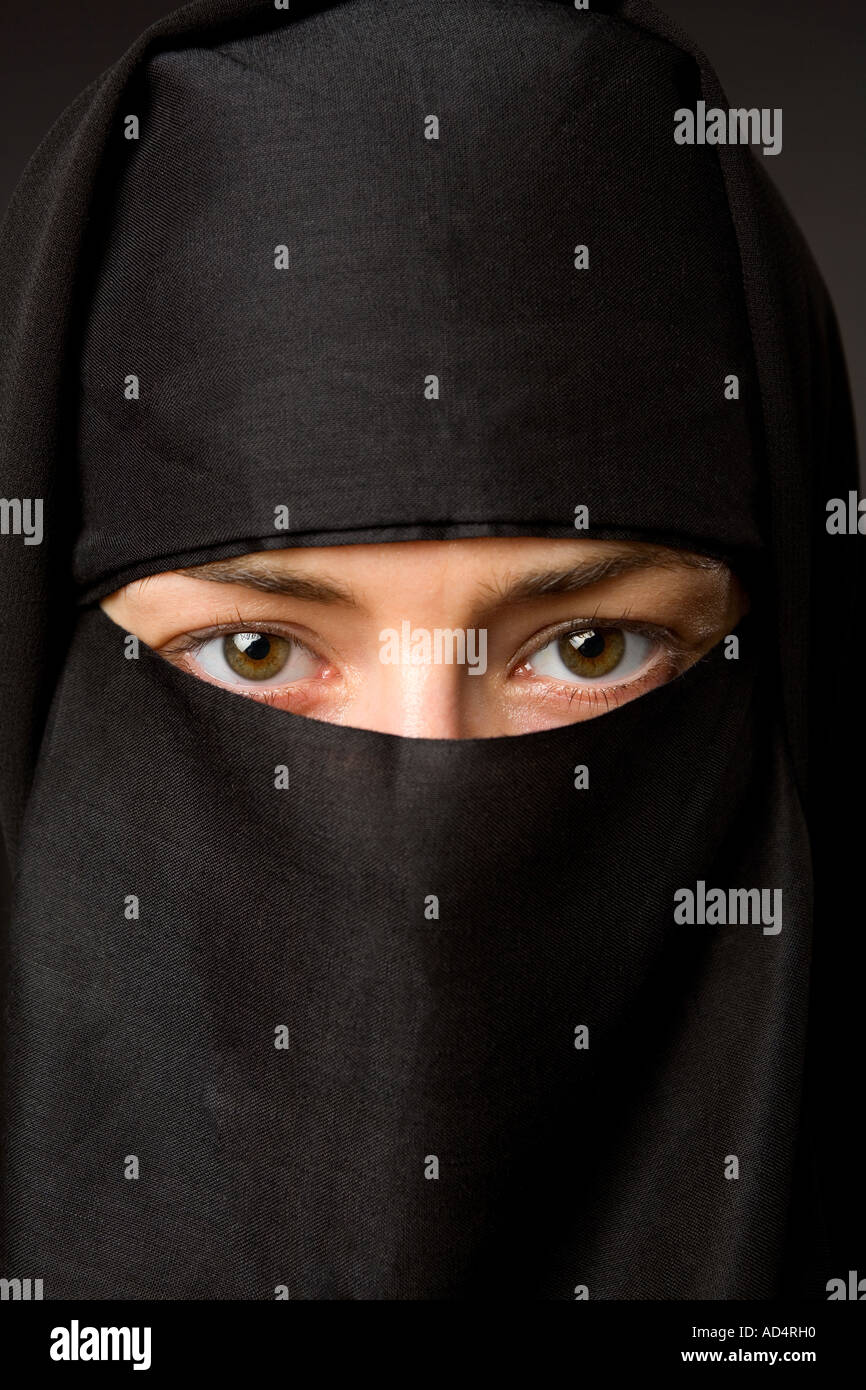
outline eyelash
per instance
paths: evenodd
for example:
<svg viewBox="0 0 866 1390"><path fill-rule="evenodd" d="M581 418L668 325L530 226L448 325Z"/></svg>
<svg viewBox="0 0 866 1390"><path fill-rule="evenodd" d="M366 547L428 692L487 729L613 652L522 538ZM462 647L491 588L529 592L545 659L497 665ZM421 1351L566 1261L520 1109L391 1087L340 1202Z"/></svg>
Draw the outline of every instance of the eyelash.
<svg viewBox="0 0 866 1390"><path fill-rule="evenodd" d="M202 632L181 635L173 645L159 648L163 655L174 655L195 654L214 638L245 632L257 632L282 636L300 648L307 654L319 660L325 659L292 630L272 621L255 621L246 622L239 619L232 622L217 624Z"/></svg>
<svg viewBox="0 0 866 1390"><path fill-rule="evenodd" d="M624 695L646 684L649 677L657 672L660 656L669 662L668 680L677 675L692 648L674 632L664 626L627 619L599 619L597 613L591 616L570 618L534 636L518 652L508 665L506 675L508 680L557 638L580 629L617 630L644 636L654 644L655 651L636 676L616 682L592 684L558 681L551 677L531 674L526 683L532 687L530 692L535 699L565 698L570 706L577 699L590 704L603 704L608 709L621 703ZM275 622L238 620L219 624L193 634L184 634L171 644L160 649L164 656L196 656L209 641L236 633L255 631L282 636L314 660L325 662L325 658L291 629ZM295 681L282 686L265 687L249 696L270 704L291 698L292 689L300 687L303 682Z"/></svg>
<svg viewBox="0 0 866 1390"><path fill-rule="evenodd" d="M644 636L673 656L683 657L691 650L674 631L662 626L628 619L600 619L597 612L593 616L573 617L556 625L533 637L518 653L509 667L510 672L527 661L551 642L571 632L593 629L600 631L618 630Z"/></svg>
<svg viewBox="0 0 866 1390"><path fill-rule="evenodd" d="M551 678L535 679L535 697L544 700L553 694L565 698L570 706L576 699L591 705L603 704L606 710L621 704L624 696L647 684L648 679L657 672L660 661L666 658L669 664L668 680L679 674L693 649L672 630L663 626L629 619L625 615L620 619L599 619L597 609L595 615L568 619L529 640L532 645L525 645L509 665L508 674L513 675L559 637L583 629L593 629L600 632L615 630L644 636L654 644L654 651L636 675L618 682L613 680L608 684L581 684L573 682L558 682Z"/></svg>

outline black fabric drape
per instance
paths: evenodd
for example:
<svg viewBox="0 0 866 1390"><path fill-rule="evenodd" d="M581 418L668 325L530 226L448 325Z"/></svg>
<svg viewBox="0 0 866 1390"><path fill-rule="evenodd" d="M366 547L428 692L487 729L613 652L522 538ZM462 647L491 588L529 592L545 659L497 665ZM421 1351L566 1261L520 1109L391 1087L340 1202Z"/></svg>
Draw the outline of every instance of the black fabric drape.
<svg viewBox="0 0 866 1390"><path fill-rule="evenodd" d="M752 151L675 145L672 112L699 99L728 107L707 61L651 7L626 2L579 11L553 0L344 4L193 4L153 28L63 115L30 164L3 227L3 495L46 499L43 545L2 537L2 828L14 879L4 1017L4 1268L45 1278L46 1296L224 1298L460 1298L572 1298L579 1284L595 1299L818 1296L863 1250L847 1092L863 956L856 925L856 821L840 806L839 775L859 781L856 537L827 536L825 502L857 485L850 404L832 308L807 249ZM136 576L256 548L475 535L650 538L727 557L753 586L738 662L717 650L675 682L597 720L544 734L466 741L407 740L292 717L197 683L144 648L134 662L95 600ZM676 925L672 894L696 884L782 889L784 927ZM122 138L128 113L140 116L140 140ZM574 789L574 765L590 767L589 791ZM589 531L573 530L576 505L589 507ZM138 1181L123 1178L126 1154L140 1158ZM429 114L440 116L440 140L423 139ZM440 400L423 396L428 374L440 376ZM739 376L740 400L724 398L727 374Z"/></svg>

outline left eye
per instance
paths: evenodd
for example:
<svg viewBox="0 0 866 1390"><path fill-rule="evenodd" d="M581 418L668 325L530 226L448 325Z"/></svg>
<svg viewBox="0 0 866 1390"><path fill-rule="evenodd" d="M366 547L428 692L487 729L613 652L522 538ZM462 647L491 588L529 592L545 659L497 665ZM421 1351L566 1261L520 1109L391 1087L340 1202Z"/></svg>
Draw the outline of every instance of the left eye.
<svg viewBox="0 0 866 1390"><path fill-rule="evenodd" d="M655 645L650 638L624 629L587 627L561 634L541 648L528 659L526 664L534 673L573 683L594 682L613 676L617 682L637 672L646 662Z"/></svg>
<svg viewBox="0 0 866 1390"><path fill-rule="evenodd" d="M232 633L206 640L195 650L195 658L207 673L220 681L237 685L259 685L273 681L279 676L281 685L315 675L321 663L299 643L281 635L268 632L251 631Z"/></svg>

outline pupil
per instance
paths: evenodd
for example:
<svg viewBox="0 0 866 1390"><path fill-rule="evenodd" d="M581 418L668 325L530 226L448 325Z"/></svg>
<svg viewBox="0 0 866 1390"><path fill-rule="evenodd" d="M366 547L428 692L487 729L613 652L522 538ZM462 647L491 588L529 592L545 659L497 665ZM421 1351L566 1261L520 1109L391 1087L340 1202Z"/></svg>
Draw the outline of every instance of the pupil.
<svg viewBox="0 0 866 1390"><path fill-rule="evenodd" d="M264 660L270 653L271 644L269 640L264 634L256 633L235 634L234 641L236 647L248 657L256 661Z"/></svg>
<svg viewBox="0 0 866 1390"><path fill-rule="evenodd" d="M574 636L570 639L572 644L579 652L581 656L590 659L597 657L602 654L605 648L605 637L603 633L594 631Z"/></svg>

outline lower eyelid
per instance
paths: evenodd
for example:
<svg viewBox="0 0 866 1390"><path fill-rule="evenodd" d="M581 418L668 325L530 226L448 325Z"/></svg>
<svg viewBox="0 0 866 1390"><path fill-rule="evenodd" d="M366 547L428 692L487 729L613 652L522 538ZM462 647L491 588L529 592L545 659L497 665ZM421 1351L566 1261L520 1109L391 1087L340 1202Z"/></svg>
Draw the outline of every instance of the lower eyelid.
<svg viewBox="0 0 866 1390"><path fill-rule="evenodd" d="M247 681L230 681L224 680L210 672L202 665L188 658L188 653L177 663L195 678L216 686L220 689L265 703L277 706L287 706L320 700L328 683L320 677L300 676L281 684L277 676L272 683Z"/></svg>
<svg viewBox="0 0 866 1390"><path fill-rule="evenodd" d="M288 661L298 654L316 663L326 672L331 664L294 633L280 630L279 626L240 622L202 634L187 633L156 649L165 658L180 666L193 676L235 693L247 694L259 700L278 694L300 698L303 688L309 681L321 679L321 673L314 676L307 672L285 680L279 672L269 680L258 682L241 678L234 680L224 677L222 672L209 670L203 655L205 648L234 634L252 631L281 638L291 643L294 651L289 654Z"/></svg>
<svg viewBox="0 0 866 1390"><path fill-rule="evenodd" d="M575 697L592 700L600 699L603 692L608 695L612 692L623 692L646 685L655 676L659 676L661 682L673 679L687 664L684 653L677 653L660 642L658 651L650 657L641 669L622 679L573 681L558 680L554 677L533 672L530 667L525 683L527 687L535 687L527 692L542 696L553 691L564 696L572 703ZM525 670L529 657L520 669Z"/></svg>
<svg viewBox="0 0 866 1390"><path fill-rule="evenodd" d="M618 678L615 670L611 671L609 680L604 675L594 678L576 676L572 682L563 677L560 683L567 686L590 687L597 688L606 683L610 685L623 685L638 679L656 663L667 658L671 660L684 654L682 646L674 637L649 629L642 630L638 627L617 627L611 623L574 622L549 634L545 640L535 645L531 651L524 654L510 674L527 671L538 679L556 682L559 677L548 671L540 671L533 664L551 647L572 632L582 629L594 629L599 632L621 631L627 637L637 637L648 645L649 649L640 665L625 675Z"/></svg>

